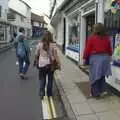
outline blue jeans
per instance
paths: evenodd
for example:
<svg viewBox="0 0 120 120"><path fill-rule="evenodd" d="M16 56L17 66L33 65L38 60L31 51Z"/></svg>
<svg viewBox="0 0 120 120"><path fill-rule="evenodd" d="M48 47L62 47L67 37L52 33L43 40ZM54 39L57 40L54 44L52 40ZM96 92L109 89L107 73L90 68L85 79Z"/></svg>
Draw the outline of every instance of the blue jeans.
<svg viewBox="0 0 120 120"><path fill-rule="evenodd" d="M28 56L21 58L22 57L18 57L19 67L19 73L26 74L26 73L28 70L30 63L29 57ZM25 62L25 66L24 64Z"/></svg>
<svg viewBox="0 0 120 120"><path fill-rule="evenodd" d="M102 78L98 80L93 84L91 86L91 90L92 96L96 97L97 96L106 91L107 91L107 87L104 75Z"/></svg>
<svg viewBox="0 0 120 120"><path fill-rule="evenodd" d="M53 80L53 73L55 72L51 71L50 67L47 68L43 67L44 68L39 68L39 73L40 87L40 96L45 96L45 92L46 80L47 75L48 75L48 79L47 88L47 94L48 96L52 96L52 92Z"/></svg>

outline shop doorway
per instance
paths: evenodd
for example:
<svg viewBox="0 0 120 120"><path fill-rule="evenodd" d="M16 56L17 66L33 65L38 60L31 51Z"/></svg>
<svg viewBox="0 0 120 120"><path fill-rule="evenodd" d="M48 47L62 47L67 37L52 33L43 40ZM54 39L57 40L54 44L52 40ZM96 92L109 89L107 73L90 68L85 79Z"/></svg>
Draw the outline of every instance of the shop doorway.
<svg viewBox="0 0 120 120"><path fill-rule="evenodd" d="M65 17L63 21L64 25L64 32L63 39L63 43L62 50L65 55L65 49L66 43L65 45L66 41L66 21Z"/></svg>
<svg viewBox="0 0 120 120"><path fill-rule="evenodd" d="M92 34L94 25L95 23L95 14L94 13L87 16L86 17L86 38L87 38Z"/></svg>
<svg viewBox="0 0 120 120"><path fill-rule="evenodd" d="M85 43L85 47L89 36L93 33L93 30L95 22L95 13L92 13L90 14L85 17L86 18L85 22L86 20L86 37L85 35L86 38ZM86 62L87 66L89 63L89 59L87 59ZM87 71L88 67L86 70L86 68L83 70Z"/></svg>

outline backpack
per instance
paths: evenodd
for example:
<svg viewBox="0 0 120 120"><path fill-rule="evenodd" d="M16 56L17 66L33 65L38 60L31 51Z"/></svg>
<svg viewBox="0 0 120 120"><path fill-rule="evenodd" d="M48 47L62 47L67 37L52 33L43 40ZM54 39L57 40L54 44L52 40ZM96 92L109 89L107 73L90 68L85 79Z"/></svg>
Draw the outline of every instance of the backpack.
<svg viewBox="0 0 120 120"><path fill-rule="evenodd" d="M17 46L16 53L18 57L22 58L26 57L26 49L25 48L24 41L20 41L20 39L19 41L20 37L18 37L18 42Z"/></svg>

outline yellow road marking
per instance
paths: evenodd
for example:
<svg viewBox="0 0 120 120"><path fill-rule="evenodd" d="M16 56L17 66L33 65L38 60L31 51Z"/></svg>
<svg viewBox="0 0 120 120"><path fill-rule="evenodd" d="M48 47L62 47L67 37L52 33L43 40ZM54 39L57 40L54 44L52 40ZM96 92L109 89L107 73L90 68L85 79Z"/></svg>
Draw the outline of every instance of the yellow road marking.
<svg viewBox="0 0 120 120"><path fill-rule="evenodd" d="M53 98L51 97L49 97L51 107L53 116L53 118L57 118L57 116L55 106L53 100Z"/></svg>
<svg viewBox="0 0 120 120"><path fill-rule="evenodd" d="M55 118L57 118L56 110L55 107L54 102L52 97L47 98L49 97L48 96L44 96L44 99L42 101L42 107L43 115L43 119L46 119L51 120ZM46 92L46 89L45 90Z"/></svg>
<svg viewBox="0 0 120 120"><path fill-rule="evenodd" d="M42 99L42 103L43 117L45 119L52 119L53 117L52 116L50 107L49 102L47 97L45 96L43 100Z"/></svg>

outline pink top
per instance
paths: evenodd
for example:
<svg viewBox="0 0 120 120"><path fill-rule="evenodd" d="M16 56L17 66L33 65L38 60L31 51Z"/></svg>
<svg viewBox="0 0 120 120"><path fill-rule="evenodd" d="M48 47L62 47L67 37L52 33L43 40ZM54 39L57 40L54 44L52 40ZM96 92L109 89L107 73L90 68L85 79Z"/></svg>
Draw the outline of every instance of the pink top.
<svg viewBox="0 0 120 120"><path fill-rule="evenodd" d="M34 54L39 55L39 67L43 67L50 64L50 57L51 55L51 59L55 59L54 58L52 54L52 50L54 49L57 49L56 43L50 43L50 48L49 53L43 49L43 43L41 42L37 45L36 49L36 53Z"/></svg>

